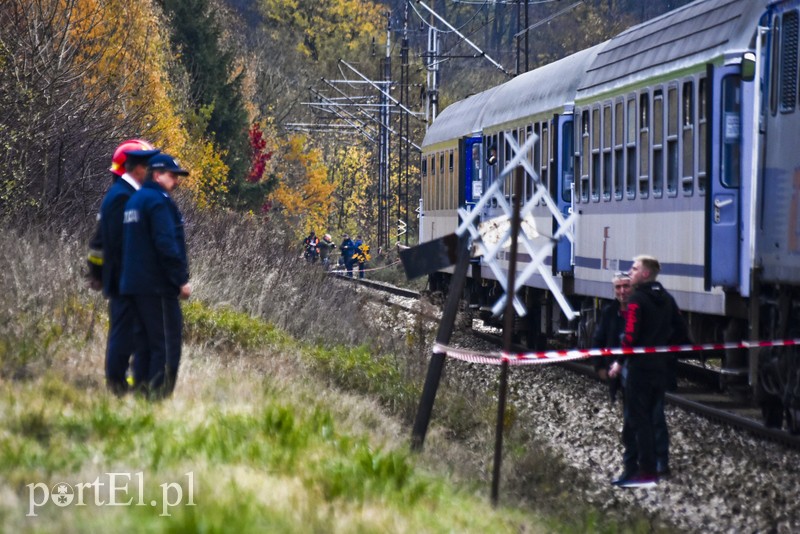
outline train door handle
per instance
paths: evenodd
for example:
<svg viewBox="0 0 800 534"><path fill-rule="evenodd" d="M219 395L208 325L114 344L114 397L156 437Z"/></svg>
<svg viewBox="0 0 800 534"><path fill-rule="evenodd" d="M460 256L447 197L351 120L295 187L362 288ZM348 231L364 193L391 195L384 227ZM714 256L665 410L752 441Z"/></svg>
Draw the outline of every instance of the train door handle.
<svg viewBox="0 0 800 534"><path fill-rule="evenodd" d="M714 223L720 223L721 219L721 209L733 203L733 199L720 200L718 197L714 201Z"/></svg>

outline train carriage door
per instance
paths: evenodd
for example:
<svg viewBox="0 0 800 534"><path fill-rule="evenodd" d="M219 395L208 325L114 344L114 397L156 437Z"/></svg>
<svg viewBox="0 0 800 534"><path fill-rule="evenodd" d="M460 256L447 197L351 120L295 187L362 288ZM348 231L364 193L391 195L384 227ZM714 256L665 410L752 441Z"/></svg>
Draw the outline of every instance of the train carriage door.
<svg viewBox="0 0 800 534"><path fill-rule="evenodd" d="M460 148L464 163L462 167L462 174L464 195L463 200L467 210L471 210L475 203L477 203L482 195L483 191L482 162L483 160L482 137L469 137L464 139L463 144Z"/></svg>
<svg viewBox="0 0 800 534"><path fill-rule="evenodd" d="M706 244L705 283L706 291L714 286L737 287L739 282L740 212L740 188L742 172L742 147L746 131L742 123L742 83L739 65L716 67L709 65L707 79L711 81L707 98L710 130L708 138L708 189L706 199Z"/></svg>
<svg viewBox="0 0 800 534"><path fill-rule="evenodd" d="M556 163L557 188L556 201L559 210L565 219L570 215L573 208L574 156L573 114L555 116L554 123L558 125L555 131L556 136L555 145L557 150L555 159ZM562 237L556 247L555 267L558 273L571 273L573 269L573 251L572 244L567 237Z"/></svg>

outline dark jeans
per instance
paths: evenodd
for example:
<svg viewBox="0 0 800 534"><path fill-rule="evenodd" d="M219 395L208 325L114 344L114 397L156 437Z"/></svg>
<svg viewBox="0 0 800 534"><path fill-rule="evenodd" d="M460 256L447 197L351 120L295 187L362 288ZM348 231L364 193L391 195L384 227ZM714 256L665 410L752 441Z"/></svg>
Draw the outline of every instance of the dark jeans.
<svg viewBox="0 0 800 534"><path fill-rule="evenodd" d="M627 369L624 394L624 420L622 437L625 450L623 454L624 470L629 473L642 472L653 474L668 467L668 456L669 438L664 409L665 382L663 373L651 370L634 368Z"/></svg>

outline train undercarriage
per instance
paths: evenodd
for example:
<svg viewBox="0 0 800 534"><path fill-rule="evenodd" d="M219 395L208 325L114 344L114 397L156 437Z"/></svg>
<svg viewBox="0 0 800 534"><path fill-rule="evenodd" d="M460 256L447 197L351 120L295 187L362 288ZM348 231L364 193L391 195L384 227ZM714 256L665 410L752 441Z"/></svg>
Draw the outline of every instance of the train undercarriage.
<svg viewBox="0 0 800 534"><path fill-rule="evenodd" d="M793 434L800 434L800 348L795 346L775 346L753 349L735 349L682 353L681 359L717 371L718 389L760 408L764 425L774 428L784 428ZM750 300L741 299L737 315L729 317L684 312L694 343L727 343L745 340L788 340L800 338L800 293L797 288L763 284ZM598 298L573 295L568 297L574 310L580 310L579 318L568 322L548 290L526 287L520 296L529 312L523 317L515 317L513 339L515 343L532 351L543 350L557 346L563 348L590 348L593 331L602 306L607 301ZM467 315L480 320L487 326L503 329L503 317L492 316L491 308L504 291L495 280L480 279L476 269L466 283L462 296L462 307ZM450 286L450 273L438 272L429 276L429 292L446 295ZM564 280L566 290L570 288L569 280Z"/></svg>

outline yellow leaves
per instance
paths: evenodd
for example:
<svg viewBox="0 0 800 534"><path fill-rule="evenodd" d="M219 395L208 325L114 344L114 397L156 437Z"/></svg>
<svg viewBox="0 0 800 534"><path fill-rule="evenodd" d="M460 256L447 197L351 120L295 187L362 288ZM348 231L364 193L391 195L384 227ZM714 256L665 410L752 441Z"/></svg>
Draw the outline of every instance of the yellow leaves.
<svg viewBox="0 0 800 534"><path fill-rule="evenodd" d="M229 169L222 160L224 153L217 150L213 143L201 140L186 147L186 155L185 160L187 169L192 172L184 181L182 187L190 190L199 208L208 208L217 205L228 190L226 184Z"/></svg>
<svg viewBox="0 0 800 534"><path fill-rule="evenodd" d="M271 196L277 208L289 221L298 237L306 234L311 230L320 231L326 227L333 200L334 185L328 179L328 170L323 161L321 150L309 146L308 138L302 135L294 135L285 140L281 155L275 166L281 183Z"/></svg>
<svg viewBox="0 0 800 534"><path fill-rule="evenodd" d="M276 35L280 35L284 38L292 33L298 39L294 45L301 53L315 61L337 60L344 56L343 51L368 50L370 41L381 24L383 7L371 0L327 0L323 2L316 0L263 0L261 5L265 16L276 29Z"/></svg>

